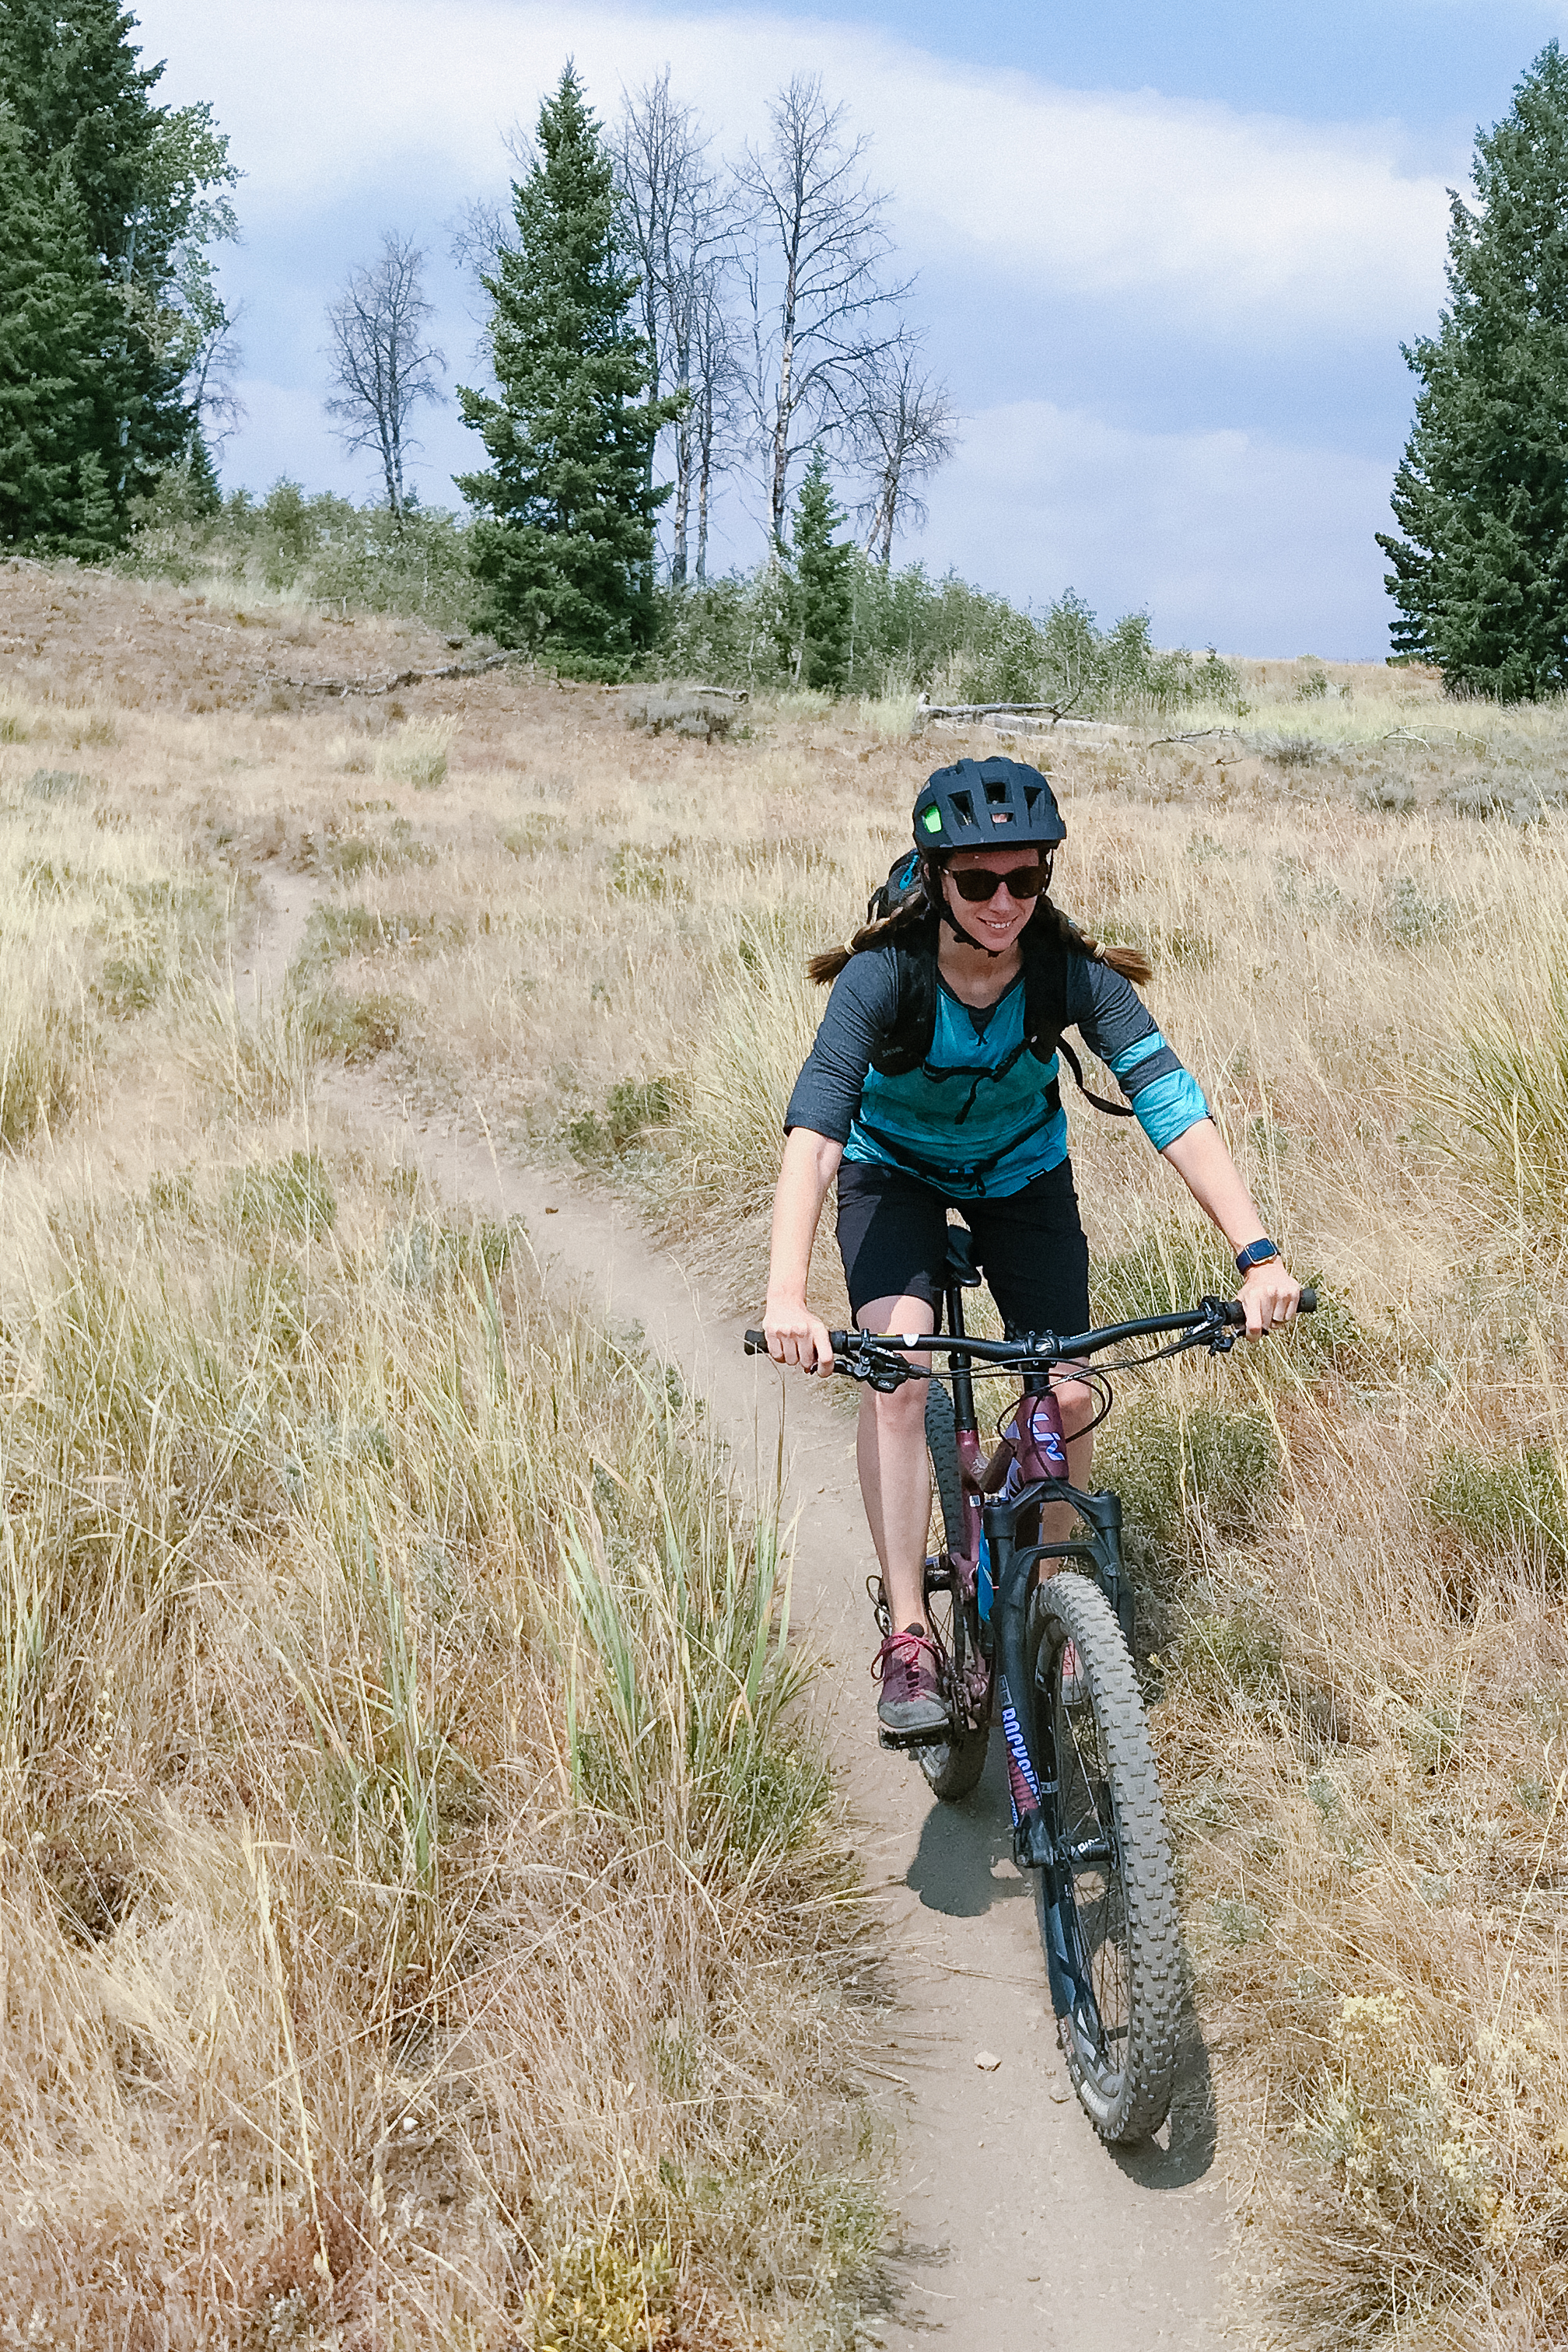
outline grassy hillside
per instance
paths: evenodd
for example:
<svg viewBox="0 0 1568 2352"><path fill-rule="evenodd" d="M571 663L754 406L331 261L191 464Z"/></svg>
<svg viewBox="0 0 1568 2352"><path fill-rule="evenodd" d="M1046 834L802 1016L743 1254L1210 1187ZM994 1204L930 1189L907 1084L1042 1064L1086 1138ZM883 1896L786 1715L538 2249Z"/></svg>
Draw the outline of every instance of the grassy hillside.
<svg viewBox="0 0 1568 2352"><path fill-rule="evenodd" d="M878 2141L862 2110L853 1877L820 1757L791 1702L806 1675L780 1616L777 1530L744 1505L698 1411L642 1350L542 1290L528 1234L466 1221L364 1148L320 1095L322 1076L420 1035L399 991L339 985L339 966L456 961L475 918L451 908L501 850L467 789L437 799L454 722L289 718L232 622L32 571L0 572L26 671L0 704L0 1959L8 2014L0 2111L0 2307L5 2334L32 2346L700 2346L844 2337L879 2231ZM331 886L298 974L257 994L269 877L293 867ZM409 919L367 929L363 892L404 883ZM223 625L234 652L215 677L209 629ZM82 667L115 665L84 698Z"/></svg>
<svg viewBox="0 0 1568 2352"><path fill-rule="evenodd" d="M235 2341L359 2246L353 2294L402 2298L408 2341L500 2344L584 2277L678 2314L723 2307L739 2341L832 2305L877 2229L841 2044L845 1993L828 1921L845 1863L811 1755L763 1707L754 1736L645 1748L614 1705L612 1601L653 1676L691 1674L701 1723L772 1601L768 1535L749 1532L692 1417L609 1339L538 1298L525 1254L336 1151L318 1075L344 1061L634 1192L656 1225L756 1301L783 1098L817 1014L802 959L854 924L931 765L996 737L909 733L911 703L770 702L710 720L509 672L349 700L286 682L381 667L380 639L304 615L290 651L174 593L0 570L20 657L0 731L5 1276L7 1973L16 2016L3 2148L5 2308L129 2274L177 2342ZM1180 1847L1193 1983L1215 2055L1258 2325L1292 2348L1553 2342L1568 2325L1568 2078L1561 1979L1568 1685L1563 1196L1568 1176L1568 713L1447 703L1422 672L1242 663L1245 709L1054 736L1046 749L1071 827L1058 895L1091 930L1152 945L1157 1016L1196 1071L1279 1238L1329 1304L1291 1345L1124 1390L1101 1456L1137 1520L1148 1681ZM1074 1145L1103 1307L1135 1313L1223 1280L1223 1255L1138 1137L1082 1113ZM732 1536L747 1566L709 1642L677 1658L628 1560L679 1557L715 1595ZM265 892L295 871L323 893L287 986L250 1016L242 971ZM651 1503L573 1478L606 1414Z"/></svg>

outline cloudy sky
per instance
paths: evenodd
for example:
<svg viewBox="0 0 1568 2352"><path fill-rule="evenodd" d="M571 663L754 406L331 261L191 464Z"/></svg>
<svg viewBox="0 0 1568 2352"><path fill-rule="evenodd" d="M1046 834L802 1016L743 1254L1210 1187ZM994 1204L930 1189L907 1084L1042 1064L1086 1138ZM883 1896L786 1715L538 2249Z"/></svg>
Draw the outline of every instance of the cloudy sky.
<svg viewBox="0 0 1568 2352"><path fill-rule="evenodd" d="M528 125L571 54L602 116L665 65L728 152L764 133L766 95L800 68L815 70L868 135L905 266L920 272L911 308L963 415L960 452L931 487L930 526L898 552L1037 602L1075 587L1104 618L1146 607L1159 641L1256 653L1379 656L1387 645L1382 557L1373 541L1410 416L1412 382L1397 346L1433 327L1442 298L1447 188L1465 184L1475 130L1505 111L1520 73L1568 20L1568 0L866 0L812 11L656 0L149 0L138 10L147 56L166 58L165 100L211 99L240 166L243 243L224 264L229 299L241 304L243 422L224 451L225 481L262 489L280 475L363 497L376 488L364 458L344 455L324 417L323 306L390 226L426 244L452 382L476 382L474 299L449 256L449 226L468 201L506 195L508 130ZM416 477L426 503L456 503L449 478L479 448L451 407L425 413ZM754 497L729 500L723 560L755 560Z"/></svg>

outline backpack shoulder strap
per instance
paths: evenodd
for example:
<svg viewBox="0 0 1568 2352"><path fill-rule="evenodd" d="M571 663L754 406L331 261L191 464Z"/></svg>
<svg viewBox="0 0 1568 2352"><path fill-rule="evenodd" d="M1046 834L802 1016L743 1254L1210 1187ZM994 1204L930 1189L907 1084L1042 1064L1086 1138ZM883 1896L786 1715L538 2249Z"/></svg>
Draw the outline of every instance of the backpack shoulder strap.
<svg viewBox="0 0 1568 2352"><path fill-rule="evenodd" d="M1134 1116L1130 1106L1110 1101L1086 1087L1079 1056L1062 1034L1066 1020L1068 948L1055 932L1044 936L1026 961L1026 1021L1030 1046L1040 1059L1048 1062L1053 1054L1061 1055L1084 1099L1104 1115L1125 1118Z"/></svg>
<svg viewBox="0 0 1568 2352"><path fill-rule="evenodd" d="M1135 1114L1130 1105L1114 1103L1090 1090L1085 1083L1080 1064L1074 1049L1062 1038L1058 1039L1058 1051L1069 1068L1077 1087L1087 1101L1103 1114L1128 1118Z"/></svg>

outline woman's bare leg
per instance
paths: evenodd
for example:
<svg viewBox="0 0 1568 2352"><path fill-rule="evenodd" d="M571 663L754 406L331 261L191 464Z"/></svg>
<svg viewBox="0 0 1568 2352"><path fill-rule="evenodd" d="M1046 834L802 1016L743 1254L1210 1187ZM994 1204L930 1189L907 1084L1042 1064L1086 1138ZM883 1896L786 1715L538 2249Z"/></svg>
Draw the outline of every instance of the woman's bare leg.
<svg viewBox="0 0 1568 2352"><path fill-rule="evenodd" d="M895 1632L924 1623L923 1575L931 1507L931 1491L924 1421L928 1384L922 1380L908 1381L892 1394L880 1394L867 1387L861 1393L858 1435L858 1465L865 1509L882 1573L885 1594ZM932 1307L919 1299L903 1296L870 1301L858 1318L861 1328L876 1331L930 1333L935 1328Z"/></svg>

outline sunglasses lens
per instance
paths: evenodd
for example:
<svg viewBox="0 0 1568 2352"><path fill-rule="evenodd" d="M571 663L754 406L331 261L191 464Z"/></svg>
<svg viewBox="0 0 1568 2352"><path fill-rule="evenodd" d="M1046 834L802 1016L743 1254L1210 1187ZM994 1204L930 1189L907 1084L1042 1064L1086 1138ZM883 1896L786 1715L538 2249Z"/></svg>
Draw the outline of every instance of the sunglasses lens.
<svg viewBox="0 0 1568 2352"><path fill-rule="evenodd" d="M968 903L982 903L994 898L1002 883L1005 882L1014 899L1026 900L1038 896L1048 885L1050 868L1044 864L997 874L983 868L952 872L952 879L960 896Z"/></svg>

